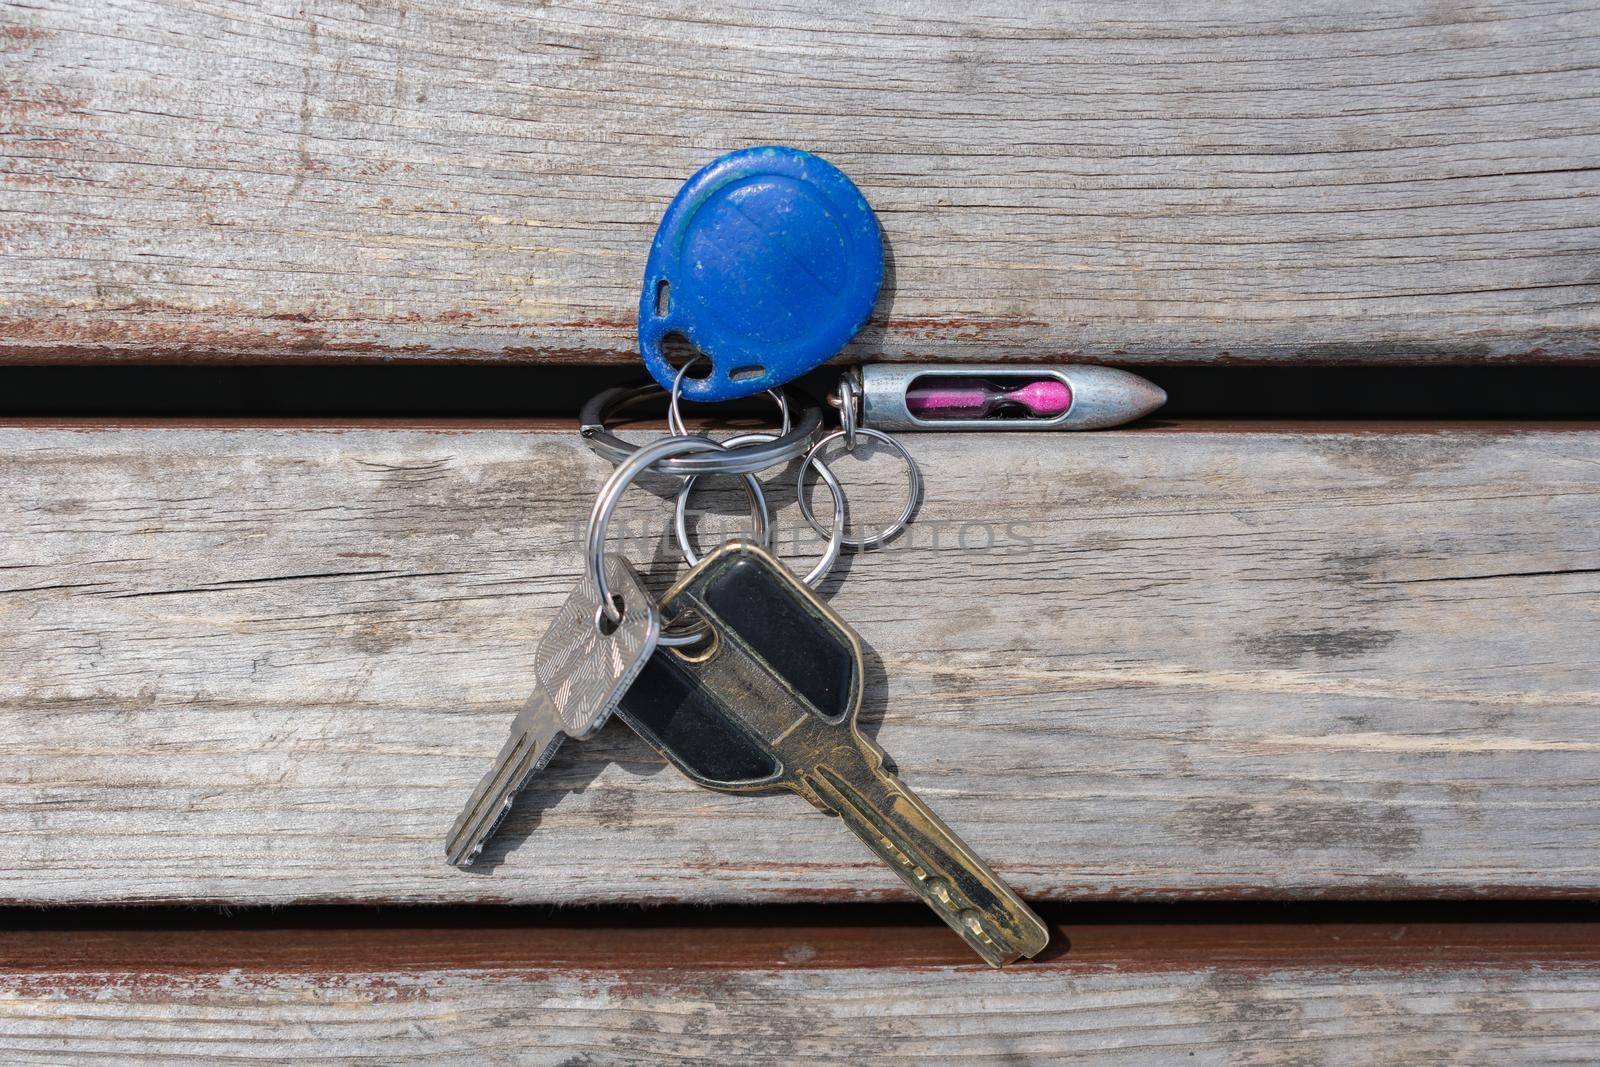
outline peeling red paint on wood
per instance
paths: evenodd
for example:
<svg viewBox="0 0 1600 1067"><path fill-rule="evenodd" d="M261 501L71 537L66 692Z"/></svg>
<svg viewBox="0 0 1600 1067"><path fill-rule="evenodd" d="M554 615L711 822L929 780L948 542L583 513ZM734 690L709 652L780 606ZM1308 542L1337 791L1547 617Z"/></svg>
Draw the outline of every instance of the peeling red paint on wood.
<svg viewBox="0 0 1600 1067"><path fill-rule="evenodd" d="M55 33L40 29L15 25L8 25L0 28L0 37L17 41L36 41L45 40L55 36Z"/></svg>
<svg viewBox="0 0 1600 1067"><path fill-rule="evenodd" d="M888 293L846 359L1363 362L1599 361L1593 230L1571 224L1592 190L1581 166L1600 134L1591 117L1592 11L1497 3L1440 20L1421 0L1376 23L1361 12L1279 13L1245 22L1225 3L1191 12L1207 33L1176 35L1162 12L1095 4L1076 12L1068 34L1053 7L966 11L979 62L915 8L874 13L873 49L772 12L699 12L663 22L645 8L573 4L523 17L490 5L350 17L313 9L292 20L237 2L183 11L140 1L111 24L73 6L18 9L0 39L15 69L0 92L0 190L8 213L29 222L6 235L13 326L0 328L0 362L153 360L630 362L638 282L656 218L676 186L717 150L787 140L841 162L878 210L892 251ZM171 305L161 329L136 328L128 297ZM520 56L527 68L463 66L462 50ZM695 70L695 93L661 96ZM656 28L648 49L632 29L643 18ZM391 41L404 41L404 56L373 59ZM1199 64L1212 75L1203 86L1180 73ZM1403 99L1370 87L1405 84ZM287 321L322 333L279 332Z"/></svg>
<svg viewBox="0 0 1600 1067"><path fill-rule="evenodd" d="M926 340L980 339L1015 331L1047 328L1052 324L1044 320L1019 317L981 318L955 316L931 317L916 318L894 318L871 324L882 330L902 337Z"/></svg>
<svg viewBox="0 0 1600 1067"><path fill-rule="evenodd" d="M46 115L59 117L89 108L91 98L85 93L73 93L49 86L19 87L14 83L0 86L0 116L21 117ZM35 36L27 39L42 40L43 36Z"/></svg>

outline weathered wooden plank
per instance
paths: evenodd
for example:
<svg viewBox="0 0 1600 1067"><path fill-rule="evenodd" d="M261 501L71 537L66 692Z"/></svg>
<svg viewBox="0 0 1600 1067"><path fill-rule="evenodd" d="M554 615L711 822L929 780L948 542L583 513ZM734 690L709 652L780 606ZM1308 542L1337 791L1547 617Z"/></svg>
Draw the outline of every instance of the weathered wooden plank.
<svg viewBox="0 0 1600 1067"><path fill-rule="evenodd" d="M4 11L0 208L4 213L0 359L509 359L558 362L631 359L636 288L655 220L680 181L715 154L742 145L788 142L823 152L855 176L882 217L893 252L892 291L849 356L867 358L1355 361L1597 358L1595 169L1600 140L1595 6L1546 0L1254 5L1234 2L1035 4L949 2L768 4L606 2L404 4L121 1L115 5L9 5Z"/></svg>
<svg viewBox="0 0 1600 1067"><path fill-rule="evenodd" d="M1165 935L1170 951L1123 953L1095 928L1072 929L1074 947L1052 960L992 972L980 965L927 959L896 965L870 931L705 929L664 937L638 929L620 956L605 931L399 931L312 936L306 930L102 935L59 932L19 947L26 935L0 935L0 1051L10 1063L69 1064L133 1061L151 1064L329 1062L433 1063L471 1057L498 1064L821 1063L1054 1063L1311 1067L1318 1065L1458 1063L1565 1064L1588 1062L1600 1037L1600 975L1587 934L1587 959L1575 959L1531 923L1491 946L1468 929L1424 934L1389 924L1297 929L1254 924L1227 928L1204 942L1218 957L1196 960L1183 926L1144 931L1143 950ZM893 930L914 958L924 955L923 932L954 943L947 931ZM1419 967L1431 955L1477 957L1453 966ZM479 966L430 964L462 953L488 958ZM308 949L328 959L321 965L284 967ZM1338 962L1304 954L1325 948Z"/></svg>
<svg viewBox="0 0 1600 1067"><path fill-rule="evenodd" d="M1582 1064L1592 1059L1600 1014L1600 973L1586 972L1353 973L1306 968L1258 976L1207 972L1065 974L1055 970L984 974L965 968L882 970L617 973L601 968L547 974L397 973L383 969L356 975L0 976L0 1048L17 1063L73 1065L113 1061L145 1064L436 1063L465 1056L500 1065L669 1064L1054 1063L1290 1067L1393 1063Z"/></svg>
<svg viewBox="0 0 1600 1067"><path fill-rule="evenodd" d="M1488 426L1411 432L1147 430L1096 435L921 435L906 439L928 476L928 498L909 538L856 561L824 590L872 649L864 718L916 789L1030 896L1593 894L1600 890L1600 642L1600 433ZM27 901L387 899L524 901L824 899L898 896L900 884L839 827L794 798L734 798L697 791L616 723L588 744L568 746L521 803L477 875L441 863L441 837L526 695L534 643L577 574L580 524L607 469L569 431L58 428L0 427L0 743L0 899ZM662 585L678 564L664 538L665 502L635 490L619 512L618 544ZM898 469L884 459L844 470L865 522L896 506ZM772 482L784 554L804 558L786 477ZM743 500L719 497L731 530Z"/></svg>

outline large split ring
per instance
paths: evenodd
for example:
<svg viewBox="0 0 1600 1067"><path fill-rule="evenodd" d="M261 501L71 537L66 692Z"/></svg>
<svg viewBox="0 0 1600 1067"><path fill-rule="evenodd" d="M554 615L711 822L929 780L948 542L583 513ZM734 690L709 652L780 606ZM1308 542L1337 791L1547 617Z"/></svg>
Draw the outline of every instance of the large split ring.
<svg viewBox="0 0 1600 1067"><path fill-rule="evenodd" d="M853 432L857 437L865 436L889 446L904 460L908 470L908 494L905 506L892 524L869 536L853 537L846 534L843 538L844 546L856 550L863 550L880 545L901 532L910 524L920 502L922 494L922 477L918 465L902 444L889 434L863 426L855 426ZM818 522L813 513L806 494L807 471L814 466L820 471L824 468L819 459L820 452L835 440L846 439L847 450L850 446L847 430L842 428L824 436L806 454L797 476L798 503L805 519L819 535L829 536L829 531Z"/></svg>
<svg viewBox="0 0 1600 1067"><path fill-rule="evenodd" d="M690 453L723 450L723 446L714 440L700 436L668 436L638 448L618 465L599 491L589 519L586 542L586 566L599 599L601 615L612 624L621 622L622 612L615 601L604 574L604 555L606 528L616 507L627 487L645 470L660 460ZM770 524L765 499L757 480L752 477L746 482L750 493L752 521L756 538L765 544L770 542Z"/></svg>
<svg viewBox="0 0 1600 1067"><path fill-rule="evenodd" d="M846 527L845 494L837 478L823 461L816 460L814 464L820 476L828 487L834 502L832 527L826 533L827 546L822 556L801 581L814 589L830 571L841 553ZM699 563L699 557L691 547L687 527L687 505L698 476L690 475L684 482L677 496L674 520L675 533L685 561L692 567ZM772 439L772 434L743 434L723 442L728 448L751 442L755 438Z"/></svg>
<svg viewBox="0 0 1600 1067"><path fill-rule="evenodd" d="M786 463L806 453L823 423L821 406L801 393L786 389L792 407L798 398L798 412L791 429L772 441L659 459L650 468L657 473L680 477L699 474L741 474L752 473ZM606 420L626 408L662 394L663 390L652 383L644 386L607 389L589 399L579 413L580 433L593 451L614 464L621 464L637 453L638 447L622 440L605 428Z"/></svg>

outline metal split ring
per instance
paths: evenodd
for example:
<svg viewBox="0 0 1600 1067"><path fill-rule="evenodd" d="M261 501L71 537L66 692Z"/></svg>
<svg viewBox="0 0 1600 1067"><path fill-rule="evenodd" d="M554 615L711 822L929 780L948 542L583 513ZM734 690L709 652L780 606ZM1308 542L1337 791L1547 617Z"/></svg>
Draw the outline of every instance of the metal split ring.
<svg viewBox="0 0 1600 1067"><path fill-rule="evenodd" d="M698 452L723 450L722 444L702 436L669 436L640 447L620 463L600 489L590 515L586 540L586 563L590 579L598 596L601 616L611 623L621 623L622 613L614 599L604 574L604 555L606 528L626 488L645 470L662 459ZM750 495L752 522L756 538L765 544L770 542L770 523L765 499L758 480L751 476L745 482ZM660 642L668 645L694 643L696 635L688 640L663 638ZM600 626L601 618L597 615L596 626Z"/></svg>
<svg viewBox="0 0 1600 1067"><path fill-rule="evenodd" d="M845 374L839 381L837 394L841 425L847 452L853 452L858 444L858 419L859 415L858 402L860 392L851 375Z"/></svg>
<svg viewBox="0 0 1600 1067"><path fill-rule="evenodd" d="M688 434L682 416L680 406L683 382L690 367L706 357L698 354L682 366L675 376L670 395L667 416L669 433L680 436ZM773 388L766 390L766 394L774 399L779 407L781 426L779 434L746 434L730 440L743 441L753 438L759 438L750 443L767 443L791 432L792 425L789 401L781 390Z"/></svg>
<svg viewBox="0 0 1600 1067"><path fill-rule="evenodd" d="M828 487L834 502L833 523L827 535L827 546L822 556L801 581L814 589L831 570L842 550L846 525L845 494L837 478L823 462L816 460L815 465L819 475ZM691 547L687 529L687 505L698 476L687 477L677 496L674 519L675 532L682 554L690 567L697 565L700 559ZM755 438L773 439L773 434L751 433L728 439L723 445L730 447L752 442ZM762 547L770 547L764 541Z"/></svg>
<svg viewBox="0 0 1600 1067"><path fill-rule="evenodd" d="M748 474L786 463L806 453L822 426L822 410L820 405L801 394L785 389L791 406L799 406L791 429L771 442L750 444L722 450L658 459L650 468L657 473L679 477L701 474ZM654 383L637 387L619 387L603 391L590 399L579 412L580 433L595 453L615 464L621 464L637 453L639 447L622 440L605 428L605 420L626 408L666 392Z"/></svg>
<svg viewBox="0 0 1600 1067"><path fill-rule="evenodd" d="M918 465L902 444L890 435L867 427L856 426L855 435L869 437L890 447L904 460L908 470L908 497L904 507L894 523L871 536L855 537L845 535L842 539L844 546L858 551L879 545L902 532L911 522L922 497L922 477ZM823 466L818 458L823 449L836 440L844 438L849 451L847 430L842 428L824 436L806 454L797 474L798 501L803 517L821 536L828 536L829 532L815 518L807 498L806 489L807 471L814 466L821 472Z"/></svg>

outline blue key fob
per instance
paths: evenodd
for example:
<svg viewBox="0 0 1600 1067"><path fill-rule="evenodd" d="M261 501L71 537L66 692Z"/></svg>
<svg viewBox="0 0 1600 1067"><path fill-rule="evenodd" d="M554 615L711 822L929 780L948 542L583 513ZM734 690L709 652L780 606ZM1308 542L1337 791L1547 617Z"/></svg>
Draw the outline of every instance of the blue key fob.
<svg viewBox="0 0 1600 1067"><path fill-rule="evenodd" d="M878 222L860 191L841 171L820 157L791 147L748 148L719 157L688 180L669 206L655 236L646 267L639 314L639 348L654 380L670 390L677 371L665 358L662 343L676 333L711 361L711 374L702 378L685 376L682 394L695 401L714 402L747 396L783 384L824 363L841 350L866 321L876 301L883 274L883 244Z"/></svg>

